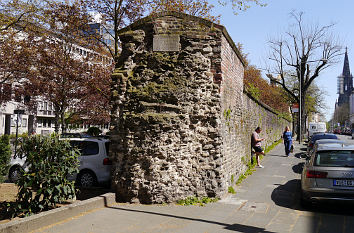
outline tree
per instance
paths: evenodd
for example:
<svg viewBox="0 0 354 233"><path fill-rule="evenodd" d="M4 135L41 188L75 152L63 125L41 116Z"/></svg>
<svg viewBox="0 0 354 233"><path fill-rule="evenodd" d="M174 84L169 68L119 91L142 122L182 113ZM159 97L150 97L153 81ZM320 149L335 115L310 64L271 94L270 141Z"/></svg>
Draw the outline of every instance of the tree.
<svg viewBox="0 0 354 233"><path fill-rule="evenodd" d="M53 104L55 112L55 131L59 132L59 124L63 133L67 127L66 123L67 118L76 115L81 115L82 111L81 107L86 97L88 87L93 88L95 77L103 77L101 76L108 73L104 72L98 76L97 71L102 71L101 65L105 67L102 63L105 59L98 53L92 50L93 46L86 50L78 46L81 44L87 44L86 38L83 32L87 29L88 16L80 7L80 5L70 5L59 3L53 3L50 9L46 10L48 26L47 33L40 36L30 34L24 39L31 42L32 56L30 69L28 71L28 75L30 82L25 85L25 91L30 92L34 95L45 101L49 101ZM98 96L96 99L90 98L97 103L101 103Z"/></svg>
<svg viewBox="0 0 354 233"><path fill-rule="evenodd" d="M171 1L167 0L150 0L149 5L150 11L152 14L165 11L176 11L181 12L195 16L201 17L217 23L219 22L220 14L219 16L215 16L211 14L211 12L214 6L210 4L207 0L177 0Z"/></svg>
<svg viewBox="0 0 354 233"><path fill-rule="evenodd" d="M18 89L26 80L26 76L28 68L28 62L31 52L30 47L26 41L20 40L16 34L9 32L0 39L0 105L5 102L10 101L14 97L18 97L14 94L18 93Z"/></svg>
<svg viewBox="0 0 354 233"><path fill-rule="evenodd" d="M261 70L252 65L250 65L247 56L249 55L244 53L243 45L241 43L237 43L237 47L243 59L245 65L244 74L244 88L255 98L266 104L272 108L280 113L285 114L289 113L289 99L282 89L275 85L269 84L266 80L262 78Z"/></svg>
<svg viewBox="0 0 354 233"><path fill-rule="evenodd" d="M102 28L114 41L113 45L107 43L103 35L99 33L90 33L89 36L104 46L109 52L113 58L118 56L119 41L119 37L117 33L119 29L138 19L142 17L144 12L145 12L146 0L85 0L81 0L81 4L86 7L87 11L95 12L97 17L98 17Z"/></svg>
<svg viewBox="0 0 354 233"><path fill-rule="evenodd" d="M235 15L237 15L239 11L246 11L249 7L250 9L250 3L253 3L260 6L265 6L267 5L258 0L221 0L218 2L222 5L226 6L227 4L231 4Z"/></svg>
<svg viewBox="0 0 354 233"><path fill-rule="evenodd" d="M277 40L270 40L270 59L273 63L273 68L268 70L268 78L277 83L298 103L302 106L298 124L302 125L301 130L304 133L304 124L300 124L305 121L305 100L309 89L314 80L319 77L321 72L338 61L337 59L341 52L341 48L330 33L330 29L335 25L316 26L318 25L310 26L306 25L303 20L303 13L297 13L293 12L291 15L295 22L291 29L285 33L285 36ZM295 77L298 85L294 88L291 84L291 77ZM300 132L300 127L297 134L301 141ZM273 75L281 77L278 81Z"/></svg>

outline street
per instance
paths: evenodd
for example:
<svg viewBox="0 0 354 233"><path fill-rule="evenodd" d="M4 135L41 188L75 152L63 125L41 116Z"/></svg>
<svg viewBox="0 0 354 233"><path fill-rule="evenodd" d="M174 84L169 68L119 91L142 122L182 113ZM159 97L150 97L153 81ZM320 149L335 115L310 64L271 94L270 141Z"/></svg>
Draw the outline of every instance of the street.
<svg viewBox="0 0 354 233"><path fill-rule="evenodd" d="M354 223L353 206L334 204L318 205L311 209L305 210L300 204L300 178L301 170L305 160L301 155L305 152L305 145L301 146L295 141L295 152L289 157L285 157L283 145L279 145L265 156L262 162L265 168L259 168L236 188L236 194L232 194L216 203L208 204L204 207L196 206L155 205L119 204L84 213L53 225L39 229L33 232L135 232L235 232L254 233L258 232L267 233L277 232L322 233L353 232ZM341 135L340 138L352 142L351 137Z"/></svg>

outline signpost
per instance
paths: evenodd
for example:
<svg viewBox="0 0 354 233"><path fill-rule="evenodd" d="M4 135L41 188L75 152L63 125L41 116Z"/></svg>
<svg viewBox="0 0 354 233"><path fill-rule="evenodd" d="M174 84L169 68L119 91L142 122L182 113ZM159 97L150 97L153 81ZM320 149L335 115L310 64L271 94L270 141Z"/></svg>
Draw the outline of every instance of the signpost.
<svg viewBox="0 0 354 233"><path fill-rule="evenodd" d="M299 112L299 103L293 103L291 109L293 113Z"/></svg>
<svg viewBox="0 0 354 233"><path fill-rule="evenodd" d="M16 132L15 147L14 156L16 159L17 153L17 148L18 132L19 118L23 119L21 118L23 117L19 117L25 113L25 111L24 110L16 109L15 111L14 109L14 114L17 114L16 123Z"/></svg>

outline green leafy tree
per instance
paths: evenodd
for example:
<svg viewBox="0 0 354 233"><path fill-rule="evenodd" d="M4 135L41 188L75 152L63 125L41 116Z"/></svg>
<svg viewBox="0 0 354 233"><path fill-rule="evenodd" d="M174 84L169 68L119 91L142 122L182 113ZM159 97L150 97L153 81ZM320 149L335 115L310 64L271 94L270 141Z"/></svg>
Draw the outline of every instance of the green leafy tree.
<svg viewBox="0 0 354 233"><path fill-rule="evenodd" d="M76 149L71 147L69 141L59 140L58 136L54 134L48 137L38 136L32 136L24 139L20 147L20 153L26 157L26 161L28 165L28 172L24 171L23 175L19 179L17 183L19 190L16 202L10 209L14 216L24 214L27 216L38 212L55 208L57 204L62 203L68 200L76 197L74 185L74 181L69 181L68 177L78 172L79 162L78 158L81 153Z"/></svg>
<svg viewBox="0 0 354 233"><path fill-rule="evenodd" d="M6 176L8 171L10 159L11 157L11 149L10 145L9 136L7 135L2 135L4 136L0 136L0 183L4 181L4 176Z"/></svg>

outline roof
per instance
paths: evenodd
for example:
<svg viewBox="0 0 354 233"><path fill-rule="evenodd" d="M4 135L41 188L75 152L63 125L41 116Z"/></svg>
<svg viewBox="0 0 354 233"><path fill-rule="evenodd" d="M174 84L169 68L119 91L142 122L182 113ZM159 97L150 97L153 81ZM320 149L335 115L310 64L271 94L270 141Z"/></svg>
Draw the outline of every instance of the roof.
<svg viewBox="0 0 354 233"><path fill-rule="evenodd" d="M238 57L243 65L245 67L245 63L242 57L240 52L237 48L234 42L231 37L228 33L226 29L223 25L217 24L209 20L199 17L186 14L181 12L171 11L164 11L164 12L152 14L148 16L136 21L128 26L119 30L118 35L128 31L133 30L143 24L151 21L158 18L166 16L173 16L177 18L182 18L199 22L200 23L211 28L214 28L221 31Z"/></svg>
<svg viewBox="0 0 354 233"><path fill-rule="evenodd" d="M329 144L320 144L317 149L317 151L324 151L333 150L348 151L354 151L354 145L352 144L348 145L344 144L331 143Z"/></svg>
<svg viewBox="0 0 354 233"><path fill-rule="evenodd" d="M340 143L345 144L346 142L342 140L336 139L320 139L316 141L316 144L325 144L336 143Z"/></svg>

